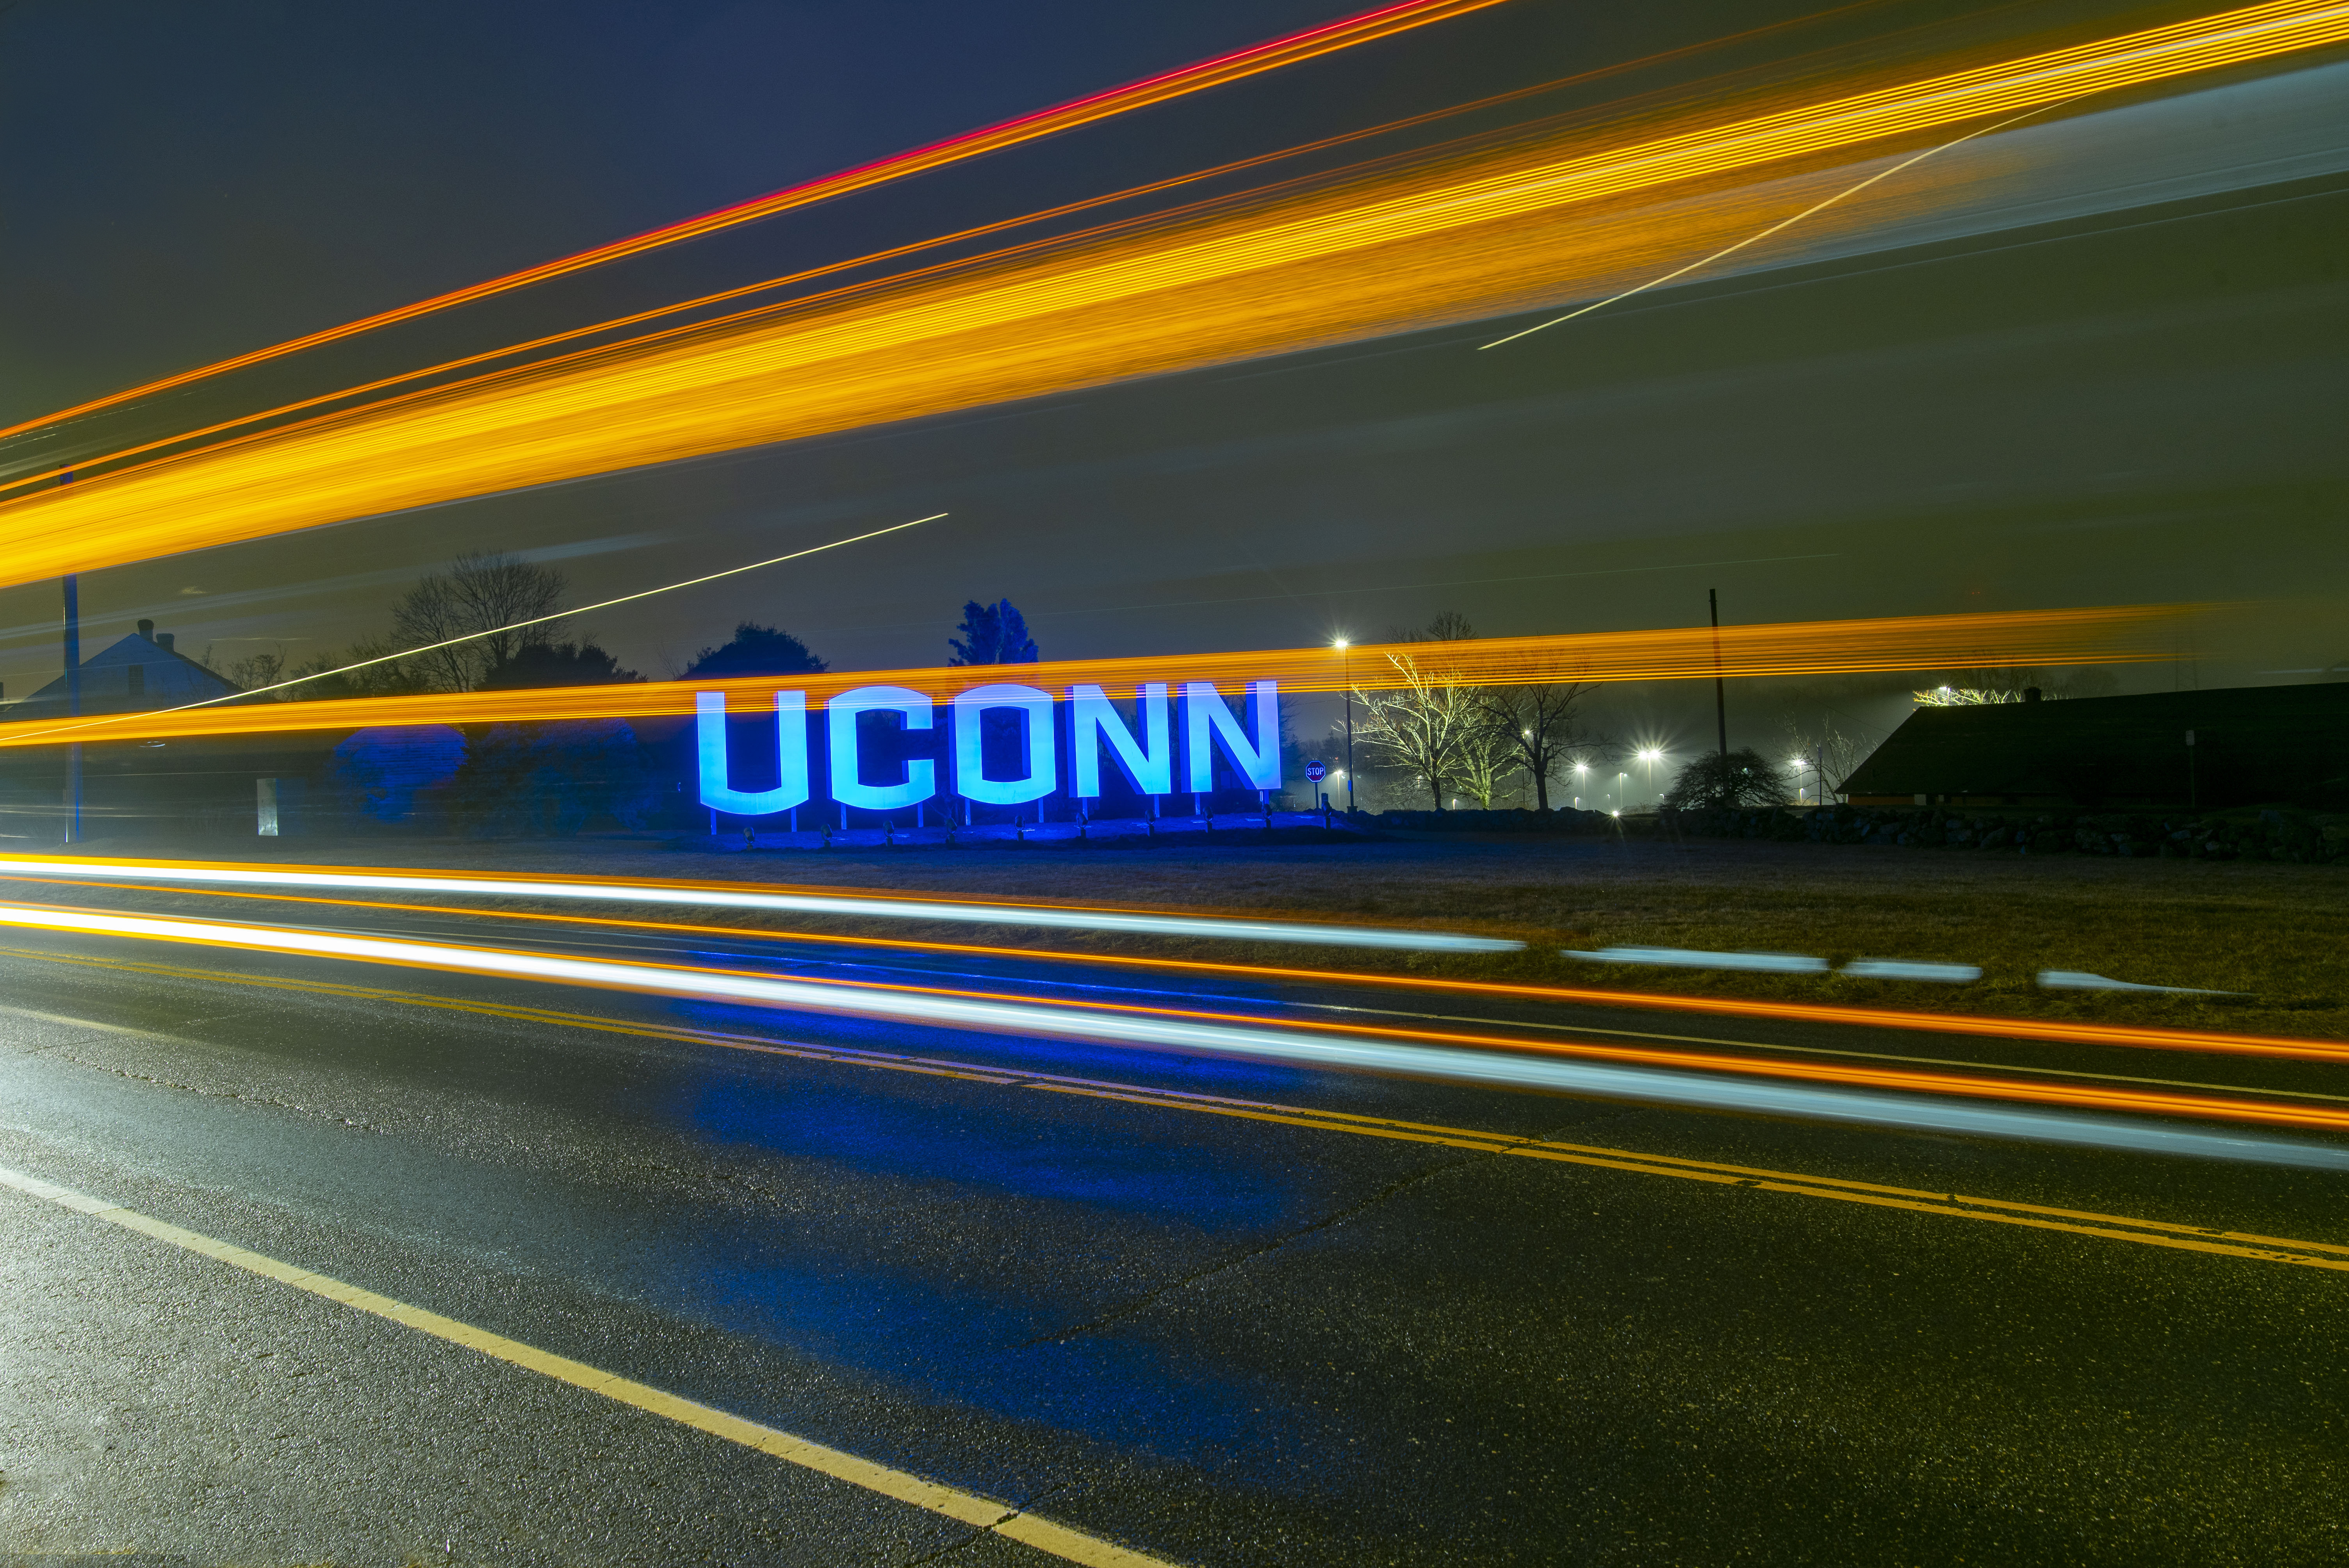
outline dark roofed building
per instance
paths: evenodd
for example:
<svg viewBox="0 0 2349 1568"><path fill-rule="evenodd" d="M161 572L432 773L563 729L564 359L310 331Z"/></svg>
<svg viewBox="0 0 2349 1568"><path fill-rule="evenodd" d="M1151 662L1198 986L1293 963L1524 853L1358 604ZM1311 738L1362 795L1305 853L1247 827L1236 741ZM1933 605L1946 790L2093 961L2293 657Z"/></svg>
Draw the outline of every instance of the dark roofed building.
<svg viewBox="0 0 2349 1568"><path fill-rule="evenodd" d="M141 620L137 633L124 637L85 660L81 667L80 712L87 716L170 707L236 694L241 688L205 665L176 651L172 634L154 632L152 621ZM63 675L0 714L8 723L62 717L67 714L67 680Z"/></svg>
<svg viewBox="0 0 2349 1568"><path fill-rule="evenodd" d="M84 839L209 833L276 835L301 830L306 790L333 742L327 738L306 735L201 738L130 741L108 740L102 729L0 754L0 830L12 837L62 841L70 810L65 793L67 739L78 739L82 751ZM138 632L104 648L81 665L81 713L85 717L170 708L239 694L238 686L175 650L171 634L154 633L152 622L140 621ZM58 724L68 719L67 681L61 676L22 701L0 709L0 723Z"/></svg>
<svg viewBox="0 0 2349 1568"><path fill-rule="evenodd" d="M2307 686L2237 688L2054 701L1919 708L1844 781L1843 789L1854 805L1945 804L1955 807L2042 807L2093 810L2292 804L2322 809L2349 807L2349 682Z"/></svg>

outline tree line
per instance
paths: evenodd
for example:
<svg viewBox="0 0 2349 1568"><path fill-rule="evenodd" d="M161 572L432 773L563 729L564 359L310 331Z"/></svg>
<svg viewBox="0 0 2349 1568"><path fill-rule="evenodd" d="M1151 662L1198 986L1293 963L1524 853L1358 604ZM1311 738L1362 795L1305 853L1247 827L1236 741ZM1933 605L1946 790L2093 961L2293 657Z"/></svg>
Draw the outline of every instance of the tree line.
<svg viewBox="0 0 2349 1568"><path fill-rule="evenodd" d="M257 701L294 701L640 682L645 676L624 667L586 632L565 635L572 618L563 608L570 587L563 572L506 553L472 552L420 578L389 607L390 634L295 665L281 649L255 653L222 666L203 661ZM725 644L701 647L673 677L687 680L824 673L829 665L799 638L775 627L744 620ZM1040 651L1019 611L1005 598L990 604L969 601L949 645L954 665L1036 662Z"/></svg>
<svg viewBox="0 0 2349 1568"><path fill-rule="evenodd" d="M294 665L280 648L212 667L257 702L634 683L645 679L572 624L564 573L507 552L471 552L423 575L388 607L389 634ZM1571 796L1576 772L1603 770L1627 754L1619 739L1590 723L1588 711L1599 683L1572 680L1511 686L1475 685L1451 675L1439 646L1476 636L1465 615L1446 610L1421 629L1390 634L1401 650L1383 655L1350 686L1355 746L1374 769L1398 778L1441 810L1455 798L1486 810L1528 792L1538 810L1550 810L1553 786ZM1847 777L1879 738L1847 708L1871 688L1865 679L1805 688L1784 698L1779 725L1790 758L1770 760L1751 750L1705 753L1681 769L1661 801L1669 809L1779 803L1794 798L1786 778L1821 761L1829 782ZM743 620L725 643L700 647L671 678L690 680L825 673L829 665L797 636L776 627ZM1918 705L2018 701L2033 686L2051 698L2105 696L2116 685L2106 670L1995 669L1952 671L1945 683L1914 692ZM1041 653L1020 612L1007 599L968 602L947 645L951 665L1033 663Z"/></svg>

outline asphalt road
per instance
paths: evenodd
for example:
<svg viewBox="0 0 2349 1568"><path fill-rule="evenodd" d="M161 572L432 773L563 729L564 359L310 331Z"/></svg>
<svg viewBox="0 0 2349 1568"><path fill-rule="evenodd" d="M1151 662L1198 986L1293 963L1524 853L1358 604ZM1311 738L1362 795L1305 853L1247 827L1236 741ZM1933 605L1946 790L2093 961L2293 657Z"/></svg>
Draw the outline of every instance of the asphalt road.
<svg viewBox="0 0 2349 1568"><path fill-rule="evenodd" d="M149 942L20 932L0 937L0 1166L1168 1561L1192 1563L2336 1563L2349 1557L2349 1273L2190 1249L2158 1222L2349 1244L2337 1173L1671 1109ZM0 1550L33 1563L1052 1563L1033 1547L15 1190L0 1197ZM1067 993L1070 966L514 927L453 916L274 909L241 916L595 954ZM1809 1047L2323 1094L2326 1068L2111 1050L1490 1006L1474 1016ZM1361 1006L1469 1016L1390 995L1125 976L1117 985L1284 1018ZM1522 1157L1534 1139L1628 1152L1609 1163ZM1982 1201L1898 1207L1842 1181ZM2134 1222L2017 1224L2022 1204ZM195 902L124 892L75 903L179 910Z"/></svg>

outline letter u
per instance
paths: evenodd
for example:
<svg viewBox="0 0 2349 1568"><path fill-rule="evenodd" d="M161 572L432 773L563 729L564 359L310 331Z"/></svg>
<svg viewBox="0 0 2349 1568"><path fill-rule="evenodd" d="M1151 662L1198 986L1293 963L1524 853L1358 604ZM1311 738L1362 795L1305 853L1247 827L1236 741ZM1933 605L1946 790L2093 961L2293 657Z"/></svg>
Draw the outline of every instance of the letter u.
<svg viewBox="0 0 2349 1568"><path fill-rule="evenodd" d="M696 693L696 723L700 801L707 806L736 816L762 816L784 811L809 799L805 694L797 690L775 692L778 786L764 791L744 791L730 788L726 727L726 700L723 692Z"/></svg>

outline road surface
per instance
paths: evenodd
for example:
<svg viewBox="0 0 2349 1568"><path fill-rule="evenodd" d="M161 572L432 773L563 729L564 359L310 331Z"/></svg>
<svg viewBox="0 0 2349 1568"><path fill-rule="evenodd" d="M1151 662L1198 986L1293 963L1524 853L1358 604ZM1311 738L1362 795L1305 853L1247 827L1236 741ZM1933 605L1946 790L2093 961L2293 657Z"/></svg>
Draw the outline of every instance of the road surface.
<svg viewBox="0 0 2349 1568"><path fill-rule="evenodd" d="M0 933L0 1550L33 1563L2336 1563L2349 1556L2349 1274L2341 1172L1645 1104L109 936ZM1328 1019L1341 1006L1392 1027L1537 1026L1704 1038L1760 1055L1826 1050L2322 1097L2337 1068L1872 1030L1416 998L1356 988L1107 975L1066 965L501 923L451 914L242 905L204 915L554 952ZM183 895L70 890L84 908L196 911ZM756 1446L762 1429L844 1457L811 1466ZM705 1431L677 1399L756 1427ZM203 1252L241 1248L308 1287Z"/></svg>

